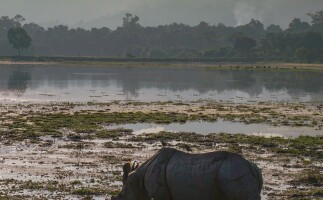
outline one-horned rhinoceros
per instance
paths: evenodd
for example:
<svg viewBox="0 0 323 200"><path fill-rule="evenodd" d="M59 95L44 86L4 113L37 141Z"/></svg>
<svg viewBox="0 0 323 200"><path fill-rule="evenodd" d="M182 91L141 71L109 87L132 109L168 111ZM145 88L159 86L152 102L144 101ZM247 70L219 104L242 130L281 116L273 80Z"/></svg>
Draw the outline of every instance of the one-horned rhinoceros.
<svg viewBox="0 0 323 200"><path fill-rule="evenodd" d="M261 171L254 163L248 161L241 156L237 154L226 152L216 152L201 154L190 154L169 148L164 148L140 166L136 168L128 163L123 166L123 189L117 197L112 197L112 200L208 200L257 200L261 199L260 195L263 183Z"/></svg>

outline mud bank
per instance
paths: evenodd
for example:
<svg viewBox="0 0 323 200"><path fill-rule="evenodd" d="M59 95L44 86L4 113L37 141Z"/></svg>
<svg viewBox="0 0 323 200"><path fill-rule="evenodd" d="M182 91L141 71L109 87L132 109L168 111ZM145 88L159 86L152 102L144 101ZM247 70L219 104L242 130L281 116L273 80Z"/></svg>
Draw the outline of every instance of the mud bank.
<svg viewBox="0 0 323 200"><path fill-rule="evenodd" d="M253 124L262 123L280 126L308 127L319 130L322 126L322 105L306 104L262 103L248 104L235 104L216 102L193 102L189 103L163 102L148 103L132 102L115 102L103 104L99 103L77 104L64 103L60 104L37 104L1 105L0 142L0 199L109 199L121 189L121 168L124 163L135 160L141 163L162 148L161 140L167 142L169 147L184 150L184 144L189 145L195 153L225 150L238 153L258 164L263 171L264 181L263 199L322 199L322 156L323 139L322 135L314 137L304 136L292 138L274 137L222 133L201 135L187 132L159 132L135 134L130 129L117 129L109 130L105 127L110 124L137 123L157 123L166 124L174 122L183 123L189 121L203 120L211 122L219 119Z"/></svg>

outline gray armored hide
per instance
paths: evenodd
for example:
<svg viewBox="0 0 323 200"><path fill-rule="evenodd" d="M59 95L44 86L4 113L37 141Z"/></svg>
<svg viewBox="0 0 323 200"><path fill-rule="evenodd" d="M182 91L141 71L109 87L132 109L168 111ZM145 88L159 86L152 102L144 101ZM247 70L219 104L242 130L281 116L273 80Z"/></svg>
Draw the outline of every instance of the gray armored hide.
<svg viewBox="0 0 323 200"><path fill-rule="evenodd" d="M263 182L260 169L254 164L248 161L241 156L237 154L226 152L215 152L203 154L188 154L174 149L166 148L161 150L155 155L128 175L129 171L124 171L125 176L123 189L120 194L112 199L119 200L188 200L248 200L259 200Z"/></svg>

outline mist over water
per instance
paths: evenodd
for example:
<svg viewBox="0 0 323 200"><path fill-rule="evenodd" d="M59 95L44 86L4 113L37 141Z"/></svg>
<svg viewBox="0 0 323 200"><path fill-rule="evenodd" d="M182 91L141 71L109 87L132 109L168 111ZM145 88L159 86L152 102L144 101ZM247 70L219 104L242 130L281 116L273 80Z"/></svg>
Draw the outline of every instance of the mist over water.
<svg viewBox="0 0 323 200"><path fill-rule="evenodd" d="M201 21L205 21L211 24L221 23L232 26L244 24L250 21L251 18L260 19L265 25L274 24L278 24L286 28L289 22L295 17L299 17L304 20L309 20L305 13L318 11L323 9L323 0L317 0L241 0L161 0L130 0L132 1L124 0L68 0L70 1L62 0L1 0L0 15L4 15L13 16L17 14L23 15L27 20L27 22L35 22L45 26L51 26L59 24L66 24L72 27L80 26L86 28L106 26L110 28L115 28L121 25L121 16L128 12L138 15L141 19L142 26L154 26L162 24L169 24L175 22L196 25Z"/></svg>

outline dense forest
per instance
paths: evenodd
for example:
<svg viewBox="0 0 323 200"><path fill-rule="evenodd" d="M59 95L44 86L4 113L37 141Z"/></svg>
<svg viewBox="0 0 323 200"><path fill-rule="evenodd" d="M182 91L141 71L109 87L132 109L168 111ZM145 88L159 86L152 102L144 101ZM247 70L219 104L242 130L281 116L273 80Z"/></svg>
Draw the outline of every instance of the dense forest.
<svg viewBox="0 0 323 200"><path fill-rule="evenodd" d="M32 40L30 48L22 53L23 55L44 56L88 56L121 57L170 58L274 58L282 60L295 60L303 62L323 62L323 11L307 14L312 18L311 23L305 22L296 18L290 23L288 28L284 30L278 25L270 25L266 28L260 21L252 19L248 24L235 27L227 26L223 24L211 25L207 23L203 22L196 26L175 23L167 25L161 25L154 27L145 27L141 26L139 17L127 13L123 19L123 24L115 30L111 30L105 27L101 28L94 28L87 30L81 28L71 29L67 26L63 25L52 27L46 29L34 23L25 23L25 19L19 15L12 18L5 16L0 18L0 56L9 56L17 54L8 41L8 31L14 27L22 27L28 34Z"/></svg>

